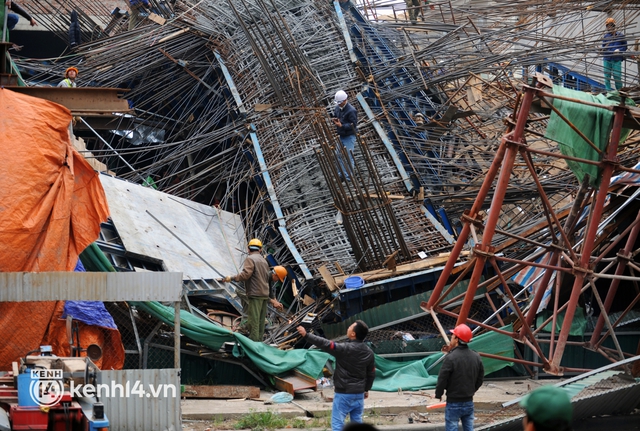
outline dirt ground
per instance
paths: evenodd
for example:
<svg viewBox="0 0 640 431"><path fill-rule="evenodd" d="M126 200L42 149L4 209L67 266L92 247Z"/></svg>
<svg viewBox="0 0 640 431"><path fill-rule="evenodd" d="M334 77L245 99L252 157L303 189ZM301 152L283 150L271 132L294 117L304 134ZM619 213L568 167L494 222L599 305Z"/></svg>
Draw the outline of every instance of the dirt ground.
<svg viewBox="0 0 640 431"><path fill-rule="evenodd" d="M395 414L386 413L380 414L365 414L364 421L375 425L398 425L414 423L444 423L444 410L439 412L419 413L412 411L408 411ZM236 420L214 421L198 420L183 420L182 431L202 431L235 430L239 422ZM308 418L304 415L288 419L288 425L282 428L305 429L303 428L330 429L330 416L314 418Z"/></svg>

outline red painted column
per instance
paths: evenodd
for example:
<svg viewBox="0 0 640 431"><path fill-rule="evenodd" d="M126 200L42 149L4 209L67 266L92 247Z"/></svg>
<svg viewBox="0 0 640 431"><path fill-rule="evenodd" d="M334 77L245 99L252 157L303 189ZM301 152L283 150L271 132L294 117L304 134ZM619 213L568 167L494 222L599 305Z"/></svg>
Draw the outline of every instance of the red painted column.
<svg viewBox="0 0 640 431"><path fill-rule="evenodd" d="M486 260L486 256L481 252L490 252L493 238L509 183L515 159L519 152L518 143L524 143L524 131L536 88L525 87L525 94L517 118L513 133L503 136L500 147L506 147L504 160L500 169L500 173L489 211L489 215L482 236L482 242L475 247L482 253L478 253L473 272L457 320L457 324L465 323L473 302ZM474 215L481 209L481 203L477 203L481 196L479 195L472 211L475 210ZM493 179L487 176L483 185L489 189Z"/></svg>
<svg viewBox="0 0 640 431"><path fill-rule="evenodd" d="M629 258L640 230L640 223L637 223L632 229L627 240L625 247L622 252L624 257ZM620 281L619 279L613 279L611 283L604 302L605 311L608 315L610 307L613 301L619 285ZM604 314L601 313L599 317L590 340L589 345L593 349L598 341L605 323L604 320ZM627 263L624 259L619 261L616 268L615 275L622 275L627 265ZM640 220L640 211L637 216L636 220Z"/></svg>
<svg viewBox="0 0 640 431"><path fill-rule="evenodd" d="M581 268L588 270L590 265L591 254L602 212L614 166L612 162L616 159L618 145L620 138L625 109L616 107L612 132L611 132L606 159L602 163L603 167L602 172L601 184L596 197L596 201L593 206L588 228L585 238L580 263ZM558 341L549 372L556 373L560 373L560 364L568 338L572 322L574 317L580 294L585 278L585 272L576 270L574 283L568 305L566 310L562 327L558 337Z"/></svg>

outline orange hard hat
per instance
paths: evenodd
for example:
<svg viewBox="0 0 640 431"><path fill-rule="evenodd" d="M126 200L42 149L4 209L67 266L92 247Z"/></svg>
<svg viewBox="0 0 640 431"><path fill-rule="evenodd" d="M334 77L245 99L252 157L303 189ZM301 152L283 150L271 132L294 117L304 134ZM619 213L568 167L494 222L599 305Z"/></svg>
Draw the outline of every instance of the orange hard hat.
<svg viewBox="0 0 640 431"><path fill-rule="evenodd" d="M64 76L66 77L68 76L68 72L73 70L74 72L75 70L77 76L79 73L78 69L75 67L73 66L66 69L65 72Z"/></svg>
<svg viewBox="0 0 640 431"><path fill-rule="evenodd" d="M286 278L288 273L285 267L281 266L275 266L273 269L274 272L277 276L280 281L280 282L284 282L285 278Z"/></svg>
<svg viewBox="0 0 640 431"><path fill-rule="evenodd" d="M472 338L472 332L470 328L465 324L463 324L456 326L452 331L451 329L451 333L455 335L457 338L466 343L470 342Z"/></svg>
<svg viewBox="0 0 640 431"><path fill-rule="evenodd" d="M605 24L606 25L616 25L616 22L614 18L609 17L609 18L606 19Z"/></svg>

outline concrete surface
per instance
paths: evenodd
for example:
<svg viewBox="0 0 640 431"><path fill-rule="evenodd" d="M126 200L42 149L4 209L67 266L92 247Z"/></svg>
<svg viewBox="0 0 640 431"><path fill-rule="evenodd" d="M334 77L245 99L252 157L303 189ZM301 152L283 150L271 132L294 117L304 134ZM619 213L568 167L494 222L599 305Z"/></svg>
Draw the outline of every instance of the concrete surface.
<svg viewBox="0 0 640 431"><path fill-rule="evenodd" d="M332 403L333 388L326 388L296 396L294 400L300 407L290 404L265 404L263 400L268 400L275 392L262 391L260 400L206 400L186 399L182 400L182 415L185 425L190 421L219 421L238 418L251 412L277 412L286 417L305 417L305 408L316 417L330 416ZM376 425L377 429L392 430L435 430L444 429L444 409L427 409L426 406L438 402L433 396L435 390L423 390L425 391L370 392L369 398L365 400L365 416L382 418L397 419L398 423L386 425ZM512 380L486 381L474 397L476 412L480 414L498 411L503 403L519 397L544 384L556 383L554 380L537 381L529 379ZM183 426L183 429L198 429L195 427ZM414 420L414 424L409 424L409 416ZM428 419L429 423L419 422Z"/></svg>

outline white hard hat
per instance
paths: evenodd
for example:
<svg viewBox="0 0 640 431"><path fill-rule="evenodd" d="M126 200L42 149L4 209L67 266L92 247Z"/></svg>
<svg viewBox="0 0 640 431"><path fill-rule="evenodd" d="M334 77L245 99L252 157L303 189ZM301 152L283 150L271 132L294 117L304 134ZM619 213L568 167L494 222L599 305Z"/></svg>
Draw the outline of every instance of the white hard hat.
<svg viewBox="0 0 640 431"><path fill-rule="evenodd" d="M339 104L345 101L348 97L345 91L341 90L340 90L336 92L334 99L336 104Z"/></svg>

